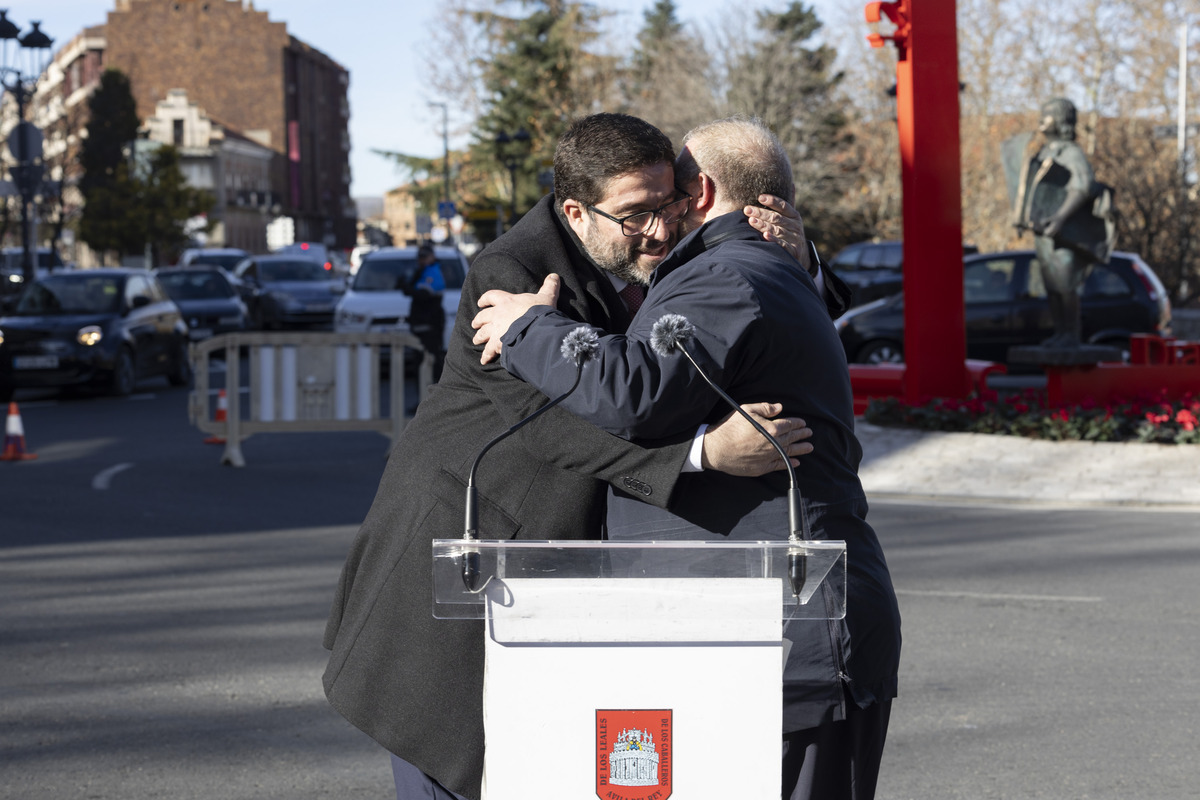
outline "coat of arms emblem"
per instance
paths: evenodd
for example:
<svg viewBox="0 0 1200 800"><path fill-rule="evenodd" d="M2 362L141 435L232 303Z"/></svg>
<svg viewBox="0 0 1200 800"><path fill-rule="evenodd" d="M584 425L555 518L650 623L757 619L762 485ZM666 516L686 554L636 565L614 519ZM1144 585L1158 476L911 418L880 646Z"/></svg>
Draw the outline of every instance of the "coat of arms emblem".
<svg viewBox="0 0 1200 800"><path fill-rule="evenodd" d="M672 713L671 709L635 710L596 710L596 794L603 800L666 800L671 796L672 730Z"/></svg>

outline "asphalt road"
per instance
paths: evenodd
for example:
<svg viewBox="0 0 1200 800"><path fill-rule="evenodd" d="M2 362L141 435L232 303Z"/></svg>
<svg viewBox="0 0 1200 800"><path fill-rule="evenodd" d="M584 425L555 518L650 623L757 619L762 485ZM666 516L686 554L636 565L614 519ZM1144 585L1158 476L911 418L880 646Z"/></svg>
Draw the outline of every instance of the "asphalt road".
<svg viewBox="0 0 1200 800"><path fill-rule="evenodd" d="M0 465L0 796L16 798L392 798L388 761L377 747L327 707L320 686L323 623L344 554L374 493L387 441L375 434L254 437L244 444L247 468L219 467L219 451L186 423L186 392L148 383L141 396L21 403L28 440L38 461ZM1195 673L1200 644L1195 576L1200 547L1194 512L889 502L874 503L871 518L885 545L902 605L905 642L901 679L878 797L882 800L935 800L943 798L1195 798L1200 776L1195 757L1200 691Z"/></svg>

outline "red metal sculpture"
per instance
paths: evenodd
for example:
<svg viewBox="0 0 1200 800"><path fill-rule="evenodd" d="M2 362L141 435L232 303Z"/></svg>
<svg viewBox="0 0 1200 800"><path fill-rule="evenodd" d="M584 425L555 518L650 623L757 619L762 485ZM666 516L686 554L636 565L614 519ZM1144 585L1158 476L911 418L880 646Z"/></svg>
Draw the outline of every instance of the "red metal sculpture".
<svg viewBox="0 0 1200 800"><path fill-rule="evenodd" d="M919 403L931 397L964 398L972 385L965 364L965 319L963 288L958 82L955 0L898 0L894 2L872 2L866 6L866 21L877 24L885 17L897 26L891 35L872 33L868 38L875 48L890 40L898 49L896 104L902 167L905 331L905 397L909 403Z"/></svg>

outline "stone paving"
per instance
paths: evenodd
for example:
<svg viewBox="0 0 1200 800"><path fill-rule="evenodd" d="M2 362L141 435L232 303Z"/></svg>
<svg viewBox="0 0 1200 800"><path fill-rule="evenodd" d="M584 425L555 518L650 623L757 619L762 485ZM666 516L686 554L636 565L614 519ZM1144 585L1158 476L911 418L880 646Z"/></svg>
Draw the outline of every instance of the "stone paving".
<svg viewBox="0 0 1200 800"><path fill-rule="evenodd" d="M865 451L859 474L869 499L873 496L919 496L1082 505L1200 506L1200 446L1127 443L1055 442L996 435L932 432L875 426L858 419L855 430Z"/></svg>

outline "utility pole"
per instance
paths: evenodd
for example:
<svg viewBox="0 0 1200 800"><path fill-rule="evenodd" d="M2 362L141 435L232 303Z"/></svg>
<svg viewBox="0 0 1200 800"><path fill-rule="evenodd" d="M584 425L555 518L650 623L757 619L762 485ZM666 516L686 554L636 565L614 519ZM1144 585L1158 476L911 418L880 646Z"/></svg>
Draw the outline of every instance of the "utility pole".
<svg viewBox="0 0 1200 800"><path fill-rule="evenodd" d="M443 217L447 233L446 244L453 244L453 234L450 227L450 217L448 213L451 204L450 193L450 180L448 134L448 104L441 102L430 102L429 105L442 108L443 123L442 127L444 156L443 161L443 200L447 215Z"/></svg>

